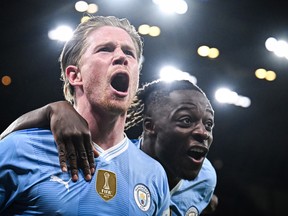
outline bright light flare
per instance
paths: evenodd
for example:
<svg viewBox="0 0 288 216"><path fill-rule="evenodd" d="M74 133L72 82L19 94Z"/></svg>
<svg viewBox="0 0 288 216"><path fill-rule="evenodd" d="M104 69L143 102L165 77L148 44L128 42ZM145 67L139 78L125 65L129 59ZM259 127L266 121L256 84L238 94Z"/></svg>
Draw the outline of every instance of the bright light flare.
<svg viewBox="0 0 288 216"><path fill-rule="evenodd" d="M215 96L216 100L220 103L233 103L237 100L238 94L235 92L234 92L227 88L221 88L216 91Z"/></svg>
<svg viewBox="0 0 288 216"><path fill-rule="evenodd" d="M276 78L276 73L275 72L270 70L271 71L267 71L265 78L267 81L274 81Z"/></svg>
<svg viewBox="0 0 288 216"><path fill-rule="evenodd" d="M260 68L255 71L255 76L259 79L266 79L268 81L274 81L276 78L276 73L274 71L270 70L268 71L262 68Z"/></svg>
<svg viewBox="0 0 288 216"><path fill-rule="evenodd" d="M149 35L153 37L155 37L159 36L161 32L160 28L156 26L152 26L150 29Z"/></svg>
<svg viewBox="0 0 288 216"><path fill-rule="evenodd" d="M186 72L184 72L174 67L170 66L165 66L167 67L163 67L160 71L160 78L165 81L170 82L176 80L188 80L196 85L197 81L196 77L193 76Z"/></svg>
<svg viewBox="0 0 288 216"><path fill-rule="evenodd" d="M238 99L235 104L236 106L240 106L246 108L250 106L251 105L251 101L248 97L240 96L239 95Z"/></svg>
<svg viewBox="0 0 288 216"><path fill-rule="evenodd" d="M202 45L204 46L200 46L197 51L199 55L203 57L207 57L209 54L210 48L207 46L206 46Z"/></svg>
<svg viewBox="0 0 288 216"><path fill-rule="evenodd" d="M153 0L153 3L157 4L162 11L169 14L175 13L180 14L184 14L186 13L188 9L188 5L187 5L186 1L182 0Z"/></svg>
<svg viewBox="0 0 288 216"><path fill-rule="evenodd" d="M279 57L285 57L287 55L288 51L288 43L285 41L281 40L280 39L277 43L276 49L274 51L275 55L277 55Z"/></svg>
<svg viewBox="0 0 288 216"><path fill-rule="evenodd" d="M48 37L52 40L64 41L68 41L73 35L73 29L67 26L60 26L55 29L48 32Z"/></svg>
<svg viewBox="0 0 288 216"><path fill-rule="evenodd" d="M283 40L278 40L272 37L269 37L265 42L265 46L268 51L273 52L274 52L275 55L279 57L286 57L284 58L288 59L288 42L287 42Z"/></svg>
<svg viewBox="0 0 288 216"><path fill-rule="evenodd" d="M88 21L90 18L89 16L83 16L81 19L81 23Z"/></svg>
<svg viewBox="0 0 288 216"><path fill-rule="evenodd" d="M10 76L6 75L2 77L1 80L2 84L5 86L7 86L11 84L12 80Z"/></svg>
<svg viewBox="0 0 288 216"><path fill-rule="evenodd" d="M275 38L271 37L267 39L265 43L265 46L267 50L273 52L274 51L277 44L277 40Z"/></svg>
<svg viewBox="0 0 288 216"><path fill-rule="evenodd" d="M238 106L240 106L246 108L250 106L251 104L251 100L247 97L239 95L235 92L230 90L231 89L225 88L219 88L215 93L215 99L220 103L232 104Z"/></svg>
<svg viewBox="0 0 288 216"><path fill-rule="evenodd" d="M95 14L98 10L98 5L94 4L89 4L87 10L87 12L91 14Z"/></svg>
<svg viewBox="0 0 288 216"><path fill-rule="evenodd" d="M138 27L138 32L143 35L149 35L153 37L156 37L160 35L161 31L161 29L157 26L151 26L147 24L143 24Z"/></svg>
<svg viewBox="0 0 288 216"><path fill-rule="evenodd" d="M264 79L266 76L266 70L262 68L260 68L255 71L255 76L259 79Z"/></svg>
<svg viewBox="0 0 288 216"><path fill-rule="evenodd" d="M187 3L183 0L179 1L178 1L176 5L175 12L178 14L185 14L187 12L188 8L188 7Z"/></svg>
<svg viewBox="0 0 288 216"><path fill-rule="evenodd" d="M150 26L146 24L143 24L138 27L138 32L143 35L145 35L149 34L150 30Z"/></svg>
<svg viewBox="0 0 288 216"><path fill-rule="evenodd" d="M81 12L85 12L88 8L88 3L85 1L79 1L75 3L75 7L76 11Z"/></svg>
<svg viewBox="0 0 288 216"><path fill-rule="evenodd" d="M216 48L211 48L205 45L200 46L197 50L198 55L199 55L203 57L208 57L212 59L216 58L218 57L220 53L218 49Z"/></svg>
<svg viewBox="0 0 288 216"><path fill-rule="evenodd" d="M208 57L213 59L218 57L219 55L219 50L216 48L211 48L209 52Z"/></svg>

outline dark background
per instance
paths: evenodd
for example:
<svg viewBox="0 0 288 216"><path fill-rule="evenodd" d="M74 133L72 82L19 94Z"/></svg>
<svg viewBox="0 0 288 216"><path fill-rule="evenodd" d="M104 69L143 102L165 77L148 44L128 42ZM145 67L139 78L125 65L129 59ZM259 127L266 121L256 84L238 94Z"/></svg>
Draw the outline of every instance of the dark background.
<svg viewBox="0 0 288 216"><path fill-rule="evenodd" d="M161 36L155 38L144 36L144 54L145 60L141 77L141 84L158 78L159 69L166 64L173 65L197 77L199 86L206 92L216 112L214 136L214 141L208 157L215 166L218 176L218 184L215 192L219 198L219 205L214 215L228 216L247 215L286 215L288 166L286 158L288 148L287 131L288 114L286 108L287 103L288 59L279 58L265 49L265 40L269 37L288 40L288 12L285 0L187 0L189 8L185 15L168 16L161 13L151 0L92 0L86 2L98 4L99 8L97 15L114 15L120 17L126 17L137 27L141 24L158 25L161 29ZM63 100L58 59L63 43L52 41L47 36L48 31L60 24L70 24L74 29L83 15L73 9L76 1L68 0L1 0L0 7L0 57L0 76L9 75L12 79L11 85L7 86L0 85L1 106L0 111L0 130L2 131L19 115L53 101ZM248 109L230 105L218 104L214 98L214 90L223 85L227 86L241 95L250 97L252 104ZM199 57L196 51L201 44L220 49L220 57L214 60ZM257 79L253 73L260 67L277 72L277 79L272 82Z"/></svg>

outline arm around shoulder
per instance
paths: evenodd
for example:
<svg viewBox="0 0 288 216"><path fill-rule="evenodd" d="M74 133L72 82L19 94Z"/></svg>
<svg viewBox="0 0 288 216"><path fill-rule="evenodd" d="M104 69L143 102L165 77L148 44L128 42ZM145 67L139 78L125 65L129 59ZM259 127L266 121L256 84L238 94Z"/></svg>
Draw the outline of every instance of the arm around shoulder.
<svg viewBox="0 0 288 216"><path fill-rule="evenodd" d="M50 121L51 120L47 117L50 116L51 108L50 106L54 103L52 103L31 111L24 114L19 117L13 122L1 133L0 138L2 139L9 134L14 131L24 129L35 127L45 127L49 126Z"/></svg>

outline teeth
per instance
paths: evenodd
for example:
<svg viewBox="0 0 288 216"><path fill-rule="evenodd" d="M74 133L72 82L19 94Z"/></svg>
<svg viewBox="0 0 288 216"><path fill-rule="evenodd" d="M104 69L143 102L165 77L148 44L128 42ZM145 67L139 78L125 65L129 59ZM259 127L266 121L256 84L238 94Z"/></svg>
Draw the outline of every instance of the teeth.
<svg viewBox="0 0 288 216"><path fill-rule="evenodd" d="M200 148L192 148L188 153L189 156L195 158L195 159L199 159L203 157L205 157L206 151L204 149Z"/></svg>
<svg viewBox="0 0 288 216"><path fill-rule="evenodd" d="M203 153L205 152L201 149L192 149L191 151L197 152L199 153Z"/></svg>

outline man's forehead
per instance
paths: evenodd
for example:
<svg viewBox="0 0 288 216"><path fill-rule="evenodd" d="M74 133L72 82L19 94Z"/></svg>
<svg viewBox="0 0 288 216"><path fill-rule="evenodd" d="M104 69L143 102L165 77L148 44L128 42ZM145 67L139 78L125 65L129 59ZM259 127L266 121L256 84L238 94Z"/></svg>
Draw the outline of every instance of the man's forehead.
<svg viewBox="0 0 288 216"><path fill-rule="evenodd" d="M102 26L92 31L91 32L89 36L95 37L99 37L99 39L106 40L116 38L119 40L120 39L126 40L130 40L132 43L132 39L131 37L127 31L119 27L113 26Z"/></svg>
<svg viewBox="0 0 288 216"><path fill-rule="evenodd" d="M171 92L170 93L169 95L170 101L176 105L184 104L198 106L200 105L208 111L210 110L210 112L214 113L214 111L207 97L203 93L198 91L199 90L192 89L189 89L185 90L175 90Z"/></svg>
<svg viewBox="0 0 288 216"><path fill-rule="evenodd" d="M204 101L208 101L207 97L201 92L195 89L183 89L179 90L174 90L169 93L169 97L172 99L186 100L189 101L197 101L199 100Z"/></svg>
<svg viewBox="0 0 288 216"><path fill-rule="evenodd" d="M87 41L90 47L90 48L94 49L95 47L109 45L115 45L115 46L119 45L123 47L126 47L130 49L137 50L137 49L136 45L131 37L127 31L119 27L111 26L103 26L93 30L87 37Z"/></svg>

